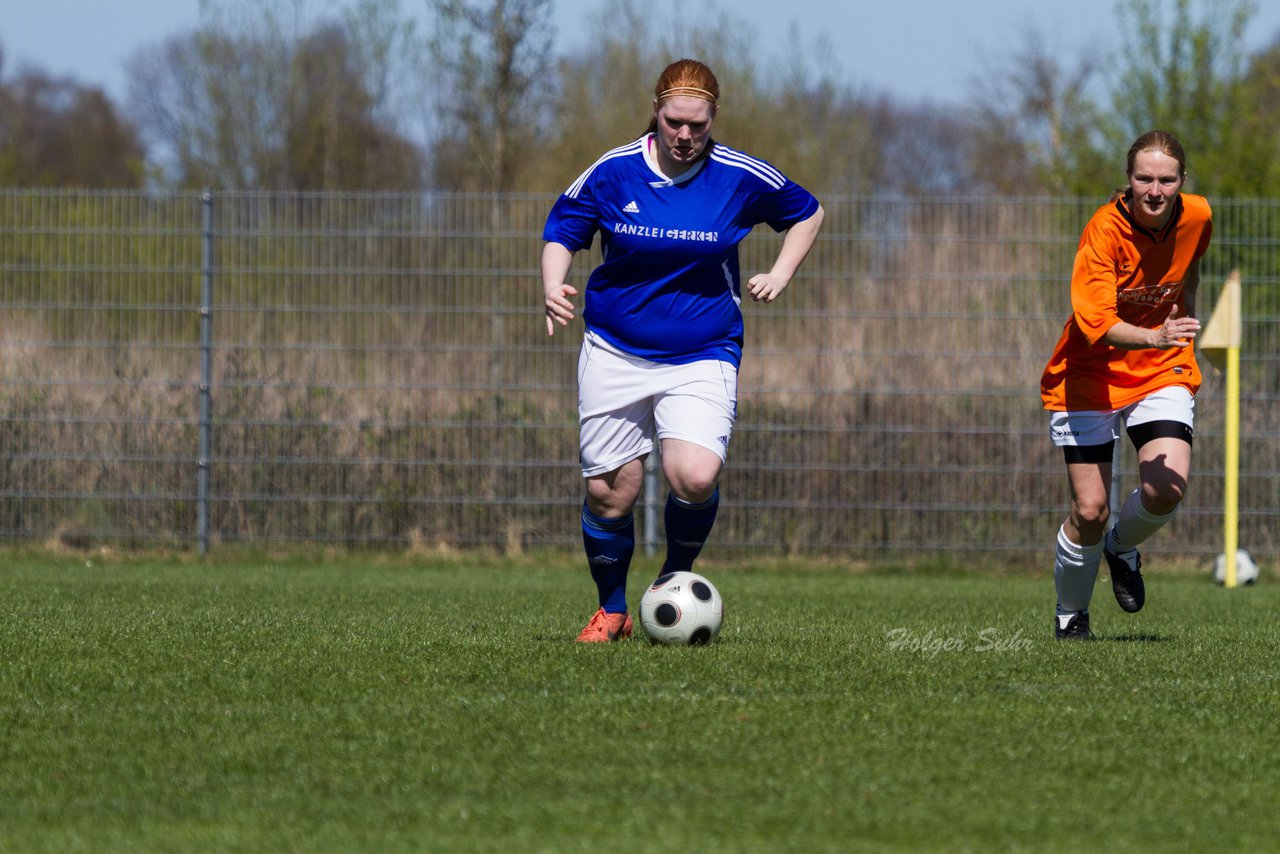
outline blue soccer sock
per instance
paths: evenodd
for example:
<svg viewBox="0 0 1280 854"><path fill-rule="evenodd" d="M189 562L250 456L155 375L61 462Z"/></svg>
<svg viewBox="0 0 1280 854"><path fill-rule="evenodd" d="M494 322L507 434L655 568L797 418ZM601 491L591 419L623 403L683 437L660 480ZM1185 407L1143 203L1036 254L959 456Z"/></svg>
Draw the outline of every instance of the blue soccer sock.
<svg viewBox="0 0 1280 854"><path fill-rule="evenodd" d="M707 501L697 504L687 502L670 493L666 502L664 519L667 543L667 555L660 574L678 571L690 571L715 523L719 504L718 488Z"/></svg>
<svg viewBox="0 0 1280 854"><path fill-rule="evenodd" d="M627 611L626 594L626 581L635 545L635 531L633 515L629 513L624 517L616 519L607 519L597 516L590 511L584 502L581 517L584 547L592 577L597 586L600 606L608 613L623 613Z"/></svg>

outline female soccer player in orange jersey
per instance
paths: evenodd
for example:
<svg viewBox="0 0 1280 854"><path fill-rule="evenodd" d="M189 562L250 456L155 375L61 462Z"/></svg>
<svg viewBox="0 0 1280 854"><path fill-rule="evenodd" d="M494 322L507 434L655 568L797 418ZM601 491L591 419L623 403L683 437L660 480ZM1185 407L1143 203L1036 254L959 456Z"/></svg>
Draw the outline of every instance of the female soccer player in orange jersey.
<svg viewBox="0 0 1280 854"><path fill-rule="evenodd" d="M1201 326L1195 315L1200 259L1211 240L1211 210L1204 197L1180 192L1187 178L1184 148L1171 133L1155 130L1138 137L1127 154L1128 184L1090 218L1079 241L1071 281L1072 312L1041 378L1042 401L1050 416L1050 438L1064 453L1071 493L1070 513L1057 534L1054 571L1057 596L1055 636L1060 639L1092 639L1088 610L1101 558L1106 557L1117 602L1125 612L1140 611L1146 598L1138 546L1171 520L1185 491L1190 470L1195 394L1202 380L1191 345ZM1114 445L1123 426L1137 452L1140 484L1126 499L1114 526L1107 531Z"/></svg>

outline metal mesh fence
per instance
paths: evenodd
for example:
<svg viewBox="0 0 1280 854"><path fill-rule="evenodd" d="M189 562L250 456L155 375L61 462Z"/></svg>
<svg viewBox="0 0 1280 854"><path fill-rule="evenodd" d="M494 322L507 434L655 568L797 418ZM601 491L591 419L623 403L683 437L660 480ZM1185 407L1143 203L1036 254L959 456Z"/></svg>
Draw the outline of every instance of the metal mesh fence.
<svg viewBox="0 0 1280 854"><path fill-rule="evenodd" d="M228 193L211 195L10 191L0 193L0 539L189 547L235 541L310 541L355 546L523 549L580 542L574 371L581 327L546 338L536 264L550 196ZM852 557L945 554L1014 563L1042 559L1066 510L1066 475L1038 403L1038 376L1069 310L1067 285L1076 239L1098 200L822 197L828 215L821 240L782 299L766 307L749 303L738 421L722 486L724 500L714 539L720 552L833 553ZM1228 270L1239 267L1245 286L1239 541L1263 561L1277 557L1277 448L1273 413L1280 386L1280 201L1216 201L1214 243L1205 261L1199 313L1209 315ZM1153 546L1206 559L1222 549L1223 381L1209 369L1198 402L1193 486L1177 522ZM743 245L743 271L768 268L780 239L766 228ZM1122 490L1133 487L1132 451L1126 447L1117 473ZM597 259L591 251L574 262L579 285Z"/></svg>

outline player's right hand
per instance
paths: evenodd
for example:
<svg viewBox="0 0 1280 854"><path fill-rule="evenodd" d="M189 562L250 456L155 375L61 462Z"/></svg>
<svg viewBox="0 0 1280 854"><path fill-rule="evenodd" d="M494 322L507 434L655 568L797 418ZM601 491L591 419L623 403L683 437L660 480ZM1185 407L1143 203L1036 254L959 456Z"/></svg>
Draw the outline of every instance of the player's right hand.
<svg viewBox="0 0 1280 854"><path fill-rule="evenodd" d="M574 304L569 298L578 295L578 290L567 283L563 283L556 286L544 289L544 297L547 333L549 337L554 335L555 324L565 327L575 316Z"/></svg>

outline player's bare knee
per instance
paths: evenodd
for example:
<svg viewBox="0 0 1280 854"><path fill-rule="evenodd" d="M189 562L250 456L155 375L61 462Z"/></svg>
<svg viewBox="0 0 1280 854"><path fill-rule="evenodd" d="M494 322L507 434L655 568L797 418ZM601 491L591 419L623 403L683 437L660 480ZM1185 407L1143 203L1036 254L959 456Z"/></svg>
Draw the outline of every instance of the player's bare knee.
<svg viewBox="0 0 1280 854"><path fill-rule="evenodd" d="M708 485L704 485L697 488L692 488L686 483L680 488L676 488L673 484L672 491L677 497L686 502L692 504L701 504L711 499L717 489L717 484L713 481Z"/></svg>
<svg viewBox="0 0 1280 854"><path fill-rule="evenodd" d="M1082 544L1088 544L1098 541L1105 532L1111 510L1108 505L1104 504L1077 504L1072 509L1073 522L1080 533Z"/></svg>
<svg viewBox="0 0 1280 854"><path fill-rule="evenodd" d="M640 484L629 477L608 477L594 477L586 479L586 503L591 512L603 518L618 518L626 515L631 509L638 497Z"/></svg>
<svg viewBox="0 0 1280 854"><path fill-rule="evenodd" d="M1185 493L1185 482L1179 481L1170 481L1160 483L1144 485L1143 496L1143 503L1146 510L1154 515L1162 516L1172 512L1178 507Z"/></svg>
<svg viewBox="0 0 1280 854"><path fill-rule="evenodd" d="M601 495L594 495L589 492L586 501L589 510L595 515L604 519L622 518L630 512L635 502L635 497L628 498L612 492Z"/></svg>
<svg viewBox="0 0 1280 854"><path fill-rule="evenodd" d="M695 468L664 472L673 493L682 500L693 504L702 503L710 499L717 489L718 483L718 470L703 470Z"/></svg>

